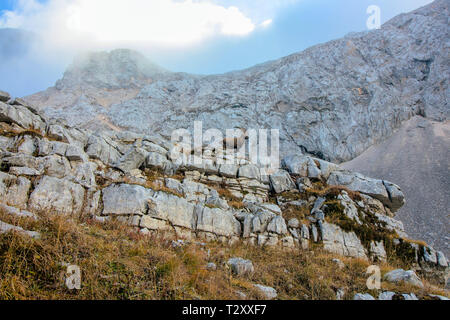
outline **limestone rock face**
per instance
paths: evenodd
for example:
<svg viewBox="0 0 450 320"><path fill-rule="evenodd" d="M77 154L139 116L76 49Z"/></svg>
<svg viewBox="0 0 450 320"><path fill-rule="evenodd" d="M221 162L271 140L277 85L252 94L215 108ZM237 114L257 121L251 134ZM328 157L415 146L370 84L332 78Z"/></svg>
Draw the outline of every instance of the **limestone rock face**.
<svg viewBox="0 0 450 320"><path fill-rule="evenodd" d="M205 128L216 128L223 130L235 127L260 128L272 128L280 130L282 152L299 153L308 152L324 159L339 162L354 158L370 146L390 136L404 121L417 114L440 120L448 119L448 84L449 74L447 49L448 1L440 0L408 14L403 14L387 22L379 30L350 34L341 39L318 45L296 54L239 71L218 75L203 76L169 72L155 66L137 53L126 50L95 53L78 58L54 87L27 98L33 103L45 109L46 114L54 118L66 118L70 125L81 125L88 128L101 125L108 129L120 127L141 132L158 132L169 136L177 128L192 128L193 120L203 120Z"/></svg>
<svg viewBox="0 0 450 320"><path fill-rule="evenodd" d="M153 194L152 191L141 186L135 185L119 184L121 185L111 185L103 190L103 207L104 205L103 214L106 215L121 215L138 214L142 215L147 213L148 207L148 201Z"/></svg>
<svg viewBox="0 0 450 320"><path fill-rule="evenodd" d="M196 229L199 231L209 232L215 234L219 236L224 236L228 237L235 236L240 236L241 232L241 226L239 222L234 217L232 212L224 210L217 208L213 208L203 207L197 211L197 224Z"/></svg>
<svg viewBox="0 0 450 320"><path fill-rule="evenodd" d="M83 208L85 191L84 188L77 184L65 180L47 176L43 176L37 183L34 190L30 196L29 205L30 210L32 210L40 212L45 211L57 214L80 214Z"/></svg>
<svg viewBox="0 0 450 320"><path fill-rule="evenodd" d="M360 258L367 258L366 251L356 234L352 232L348 233L341 230L338 226L331 224L327 223L323 223L322 230L322 237L325 249L332 252L342 255Z"/></svg>

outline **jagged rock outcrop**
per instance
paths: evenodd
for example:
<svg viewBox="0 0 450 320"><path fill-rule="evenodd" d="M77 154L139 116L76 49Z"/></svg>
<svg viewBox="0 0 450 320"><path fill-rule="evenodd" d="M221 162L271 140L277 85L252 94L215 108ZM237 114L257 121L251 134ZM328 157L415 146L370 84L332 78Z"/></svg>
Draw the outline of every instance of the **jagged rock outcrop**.
<svg viewBox="0 0 450 320"><path fill-rule="evenodd" d="M160 137L126 132L114 132L94 133L85 129L80 130L49 121L30 107L9 102L3 104L0 110L0 196L1 210L10 214L28 214L38 216L43 212L70 215L88 215L98 221L117 218L133 226L143 234L158 232L182 239L201 239L232 244L236 241L242 241L250 245L270 246L295 250L307 250L319 246L336 254L384 262L396 256L402 259L413 268L429 278L443 284L448 276L449 265L444 255L430 247L407 240L402 223L393 218L395 204L399 206L405 202L400 188L390 182L374 180L319 159L304 155L289 156L281 162L283 167L266 176L264 170L244 157L227 167L211 165L230 155L222 152L209 153L204 159L203 165L191 164L180 165L172 157L171 149L176 146ZM163 161L150 163L146 159L159 155ZM2 228L7 231L13 228L5 223ZM333 179L343 174L345 179ZM36 127L28 119L40 125Z"/></svg>
<svg viewBox="0 0 450 320"><path fill-rule="evenodd" d="M173 130L181 127L192 129L194 120L203 120L205 128L217 128L223 130L234 127L247 128L280 128L281 150L285 156L293 150L308 152L321 158L338 162L352 159L374 144L388 137L405 121L417 114L439 120L449 119L448 100L449 58L447 49L449 0L438 0L413 12L396 16L378 30L350 34L341 39L318 45L299 53L244 70L219 75L201 76L165 71L149 62L137 53L125 50L90 54L75 61L55 87L27 98L54 118L67 119L68 124L94 128L101 126L110 129L124 128L144 133L159 133L169 136Z"/></svg>

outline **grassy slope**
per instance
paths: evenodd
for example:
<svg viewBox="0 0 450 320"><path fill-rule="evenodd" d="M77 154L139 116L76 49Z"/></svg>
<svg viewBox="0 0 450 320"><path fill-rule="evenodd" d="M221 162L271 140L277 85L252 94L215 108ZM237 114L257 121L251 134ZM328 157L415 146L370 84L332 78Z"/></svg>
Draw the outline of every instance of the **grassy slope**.
<svg viewBox="0 0 450 320"><path fill-rule="evenodd" d="M342 271L331 261L335 256L316 246L312 251L298 250L287 250L253 247L238 243L230 247L222 244L209 243L205 246L197 243L188 244L180 248L173 248L171 240L160 236L142 236L130 227L114 221L102 224L87 219L45 215L38 221L18 220L0 213L0 220L28 227L41 232L43 238L35 240L14 232L0 235L0 299L239 299L238 291L244 292L250 300L260 298L251 285L260 284L276 287L280 299L335 299L335 288L345 288L347 299L351 299L356 292L367 292L365 284L368 276L364 273L369 263L359 259L339 258L347 265ZM252 260L255 267L255 273L249 277L234 277L225 265L228 258L236 256ZM64 284L66 268L63 263L76 264L82 269L82 290L69 291ZM407 293L415 292L418 297L430 292L443 295L442 291L425 282L425 290L404 286L394 286L383 282L383 289L393 289L397 292ZM204 266L209 262L214 262L218 267L216 271L207 271ZM383 273L396 265L381 265Z"/></svg>

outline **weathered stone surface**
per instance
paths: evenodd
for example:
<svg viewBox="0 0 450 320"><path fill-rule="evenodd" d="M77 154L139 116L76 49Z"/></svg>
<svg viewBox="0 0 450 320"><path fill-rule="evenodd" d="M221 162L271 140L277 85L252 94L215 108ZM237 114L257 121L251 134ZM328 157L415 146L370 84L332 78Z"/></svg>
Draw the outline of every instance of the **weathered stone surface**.
<svg viewBox="0 0 450 320"><path fill-rule="evenodd" d="M172 162L168 160L166 156L156 152L150 152L147 156L145 162L145 167L153 169L161 170L167 173L172 173L173 171L173 166Z"/></svg>
<svg viewBox="0 0 450 320"><path fill-rule="evenodd" d="M373 259L377 261L386 261L387 257L383 242L381 241L378 242L372 241L370 245L370 254Z"/></svg>
<svg viewBox="0 0 450 320"><path fill-rule="evenodd" d="M216 208L203 207L197 206L196 209L197 216L196 219L197 221L196 230L200 231L209 232L221 236L231 237L232 236L240 236L241 232L241 227L240 223L236 220L232 212Z"/></svg>
<svg viewBox="0 0 450 320"><path fill-rule="evenodd" d="M283 170L280 170L275 173L269 176L272 189L275 193L280 193L296 189L296 185L295 184L292 180L288 172Z"/></svg>
<svg viewBox="0 0 450 320"><path fill-rule="evenodd" d="M347 256L367 259L366 252L359 239L353 231L348 233L341 230L338 226L324 222L322 230L322 238L325 250L345 256Z"/></svg>
<svg viewBox="0 0 450 320"><path fill-rule="evenodd" d="M68 143L69 141L67 131L61 126L57 124L52 124L48 126L47 132L47 136L52 139L63 142Z"/></svg>
<svg viewBox="0 0 450 320"><path fill-rule="evenodd" d="M423 283L413 270L406 271L402 269L399 269L391 271L384 275L384 280L389 282L398 283L403 282L419 287L423 288Z"/></svg>
<svg viewBox="0 0 450 320"><path fill-rule="evenodd" d="M38 216L32 213L25 210L21 210L15 207L9 206L5 204L0 203L0 210L4 213L15 216L21 218L25 217L27 218L31 218L35 220L39 219L38 218Z"/></svg>
<svg viewBox="0 0 450 320"><path fill-rule="evenodd" d="M300 223L298 219L294 218L290 219L288 222L288 226L291 228L298 228L300 225Z"/></svg>
<svg viewBox="0 0 450 320"><path fill-rule="evenodd" d="M254 285L254 286L257 290L264 298L266 300L271 300L276 299L278 295L276 290L274 288L257 284Z"/></svg>
<svg viewBox="0 0 450 320"><path fill-rule="evenodd" d="M168 221L171 225L196 230L196 213L194 204L189 203L186 199L162 192L156 192L148 201L148 215L155 218Z"/></svg>
<svg viewBox="0 0 450 320"><path fill-rule="evenodd" d="M154 193L152 190L137 185L119 184L114 184L102 190L103 192L103 215L113 215L146 214L148 209L148 201Z"/></svg>
<svg viewBox="0 0 450 320"><path fill-rule="evenodd" d="M113 164L117 162L121 156L121 154L118 149L117 145L110 139L105 136L91 135L87 142L87 146L86 151L87 155L93 159L97 159L101 161L106 164Z"/></svg>
<svg viewBox="0 0 450 320"><path fill-rule="evenodd" d="M239 167L238 165L230 164L221 164L219 170L219 175L224 176L222 177L237 178Z"/></svg>
<svg viewBox="0 0 450 320"><path fill-rule="evenodd" d="M116 168L117 168L123 172L128 173L135 169L139 169L144 163L146 159L147 154L143 149L139 148L135 148L133 147L126 153L122 156L114 166Z"/></svg>
<svg viewBox="0 0 450 320"><path fill-rule="evenodd" d="M31 182L27 179L23 177L18 177L1 172L0 173L0 201L8 205L24 209L27 207L28 195L31 186Z"/></svg>
<svg viewBox="0 0 450 320"><path fill-rule="evenodd" d="M184 194L184 190L182 184L177 180L169 178L165 178L165 186L170 189L180 194Z"/></svg>
<svg viewBox="0 0 450 320"><path fill-rule="evenodd" d="M170 230L171 228L167 221L154 218L150 216L142 216L141 220L140 221L140 227L145 228L151 230L156 230L163 231Z"/></svg>
<svg viewBox="0 0 450 320"><path fill-rule="evenodd" d="M41 132L45 132L45 124L41 117L32 113L32 112L25 107L18 105L14 106L0 102L0 122L5 122L11 124L16 124L25 129L33 129L37 130Z"/></svg>
<svg viewBox="0 0 450 320"><path fill-rule="evenodd" d="M247 275L251 275L254 271L253 263L249 260L246 260L238 257L236 258L232 258L227 261L227 263L230 267L232 272L236 275L241 276Z"/></svg>
<svg viewBox="0 0 450 320"><path fill-rule="evenodd" d="M27 176L31 177L34 176L38 176L42 175L43 172L32 168L22 167L10 167L9 172L10 174L18 176Z"/></svg>
<svg viewBox="0 0 450 320"><path fill-rule="evenodd" d="M43 158L42 157L44 174L50 176L51 176L62 179L67 176L71 175L71 169L70 162L64 157L59 156L55 155L51 155Z"/></svg>
<svg viewBox="0 0 450 320"><path fill-rule="evenodd" d="M60 179L48 176L43 176L37 183L34 190L30 196L29 203L29 210L39 212L45 211L56 214L77 214L81 213L83 207L85 191L84 188L79 185L63 179Z"/></svg>
<svg viewBox="0 0 450 320"><path fill-rule="evenodd" d="M286 224L285 220L281 217L279 216L275 216L270 222L267 227L267 231L275 233L281 235L285 235L288 233Z"/></svg>
<svg viewBox="0 0 450 320"><path fill-rule="evenodd" d="M405 301L406 300L415 300L413 301L419 300L415 294L413 293L409 293L411 294L402 294L402 295Z"/></svg>
<svg viewBox="0 0 450 320"><path fill-rule="evenodd" d="M344 208L344 214L349 218L356 221L358 224L362 224L359 217L359 213L357 208L355 204L352 199L348 196L347 192L343 191L342 191L340 195L336 198L341 201L340 202Z"/></svg>
<svg viewBox="0 0 450 320"><path fill-rule="evenodd" d="M376 300L372 295L368 294L362 294L358 293L354 296L353 300Z"/></svg>
<svg viewBox="0 0 450 320"><path fill-rule="evenodd" d="M388 181L383 180L383 183L385 186L388 193L389 198L390 202L387 206L391 209L392 212L395 212L399 210L406 202L405 197L399 186L396 185Z"/></svg>
<svg viewBox="0 0 450 320"><path fill-rule="evenodd" d="M379 294L378 300L392 300L392 298L397 294L394 292L386 291L388 292L383 292Z"/></svg>
<svg viewBox="0 0 450 320"><path fill-rule="evenodd" d="M239 169L238 176L239 178L243 178L259 180L260 178L260 173L259 169L256 165L248 164L250 165L245 165L240 167Z"/></svg>
<svg viewBox="0 0 450 320"><path fill-rule="evenodd" d="M32 231L24 230L23 228L16 226L0 221L0 234L5 233L11 231L13 231L21 233L31 237L32 238L38 239L41 237L40 233Z"/></svg>
<svg viewBox="0 0 450 320"><path fill-rule="evenodd" d="M35 152L36 151L37 139L31 137L27 135L28 136L24 136L22 141L20 143L17 148L17 152L29 155L33 155Z"/></svg>
<svg viewBox="0 0 450 320"><path fill-rule="evenodd" d="M385 223L385 227L389 230L397 232L398 235L403 238L407 238L407 235L404 229L403 223L400 221L384 215L377 213L375 213L375 215L379 221L380 221Z"/></svg>
<svg viewBox="0 0 450 320"><path fill-rule="evenodd" d="M87 161L88 159L88 157L83 150L83 149L78 146L74 145L69 145L65 153L65 156L68 160L73 161Z"/></svg>
<svg viewBox="0 0 450 320"><path fill-rule="evenodd" d="M385 205L390 208L393 212L397 211L404 203L404 197L399 187L389 182L376 179L369 178L357 173L341 170L343 171L333 171L327 181L329 185L345 186L351 190L363 193L381 201ZM394 192L395 199L391 200L391 199L385 185L389 186L390 190Z"/></svg>
<svg viewBox="0 0 450 320"><path fill-rule="evenodd" d="M10 100L11 98L10 94L4 91L1 91L0 89L0 102L6 102Z"/></svg>

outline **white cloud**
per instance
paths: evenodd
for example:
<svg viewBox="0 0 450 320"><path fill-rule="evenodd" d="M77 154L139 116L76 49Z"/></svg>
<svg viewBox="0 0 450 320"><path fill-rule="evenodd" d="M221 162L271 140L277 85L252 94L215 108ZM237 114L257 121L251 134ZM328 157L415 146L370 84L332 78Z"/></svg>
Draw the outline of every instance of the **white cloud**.
<svg viewBox="0 0 450 320"><path fill-rule="evenodd" d="M261 23L261 26L265 28L271 25L273 21L272 19L268 19L264 21Z"/></svg>
<svg viewBox="0 0 450 320"><path fill-rule="evenodd" d="M0 17L0 27L17 27L36 31L48 37L67 41L68 38L79 37L89 37L92 41L105 43L128 42L143 42L166 46L182 46L194 44L215 36L244 36L253 32L256 28L257 23L247 16L236 6L226 6L215 3L210 0L113 0L48 0L45 4L41 4L35 0L18 0L14 10L4 12Z"/></svg>

